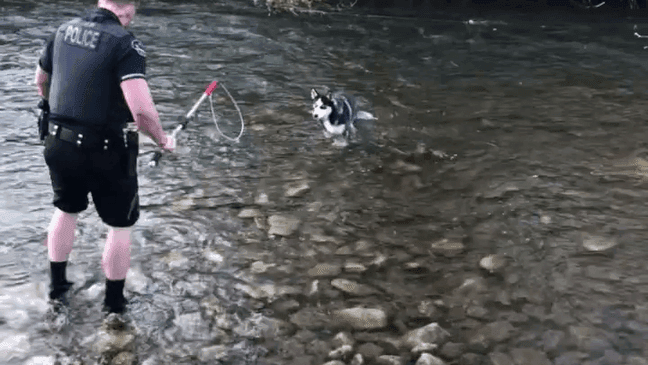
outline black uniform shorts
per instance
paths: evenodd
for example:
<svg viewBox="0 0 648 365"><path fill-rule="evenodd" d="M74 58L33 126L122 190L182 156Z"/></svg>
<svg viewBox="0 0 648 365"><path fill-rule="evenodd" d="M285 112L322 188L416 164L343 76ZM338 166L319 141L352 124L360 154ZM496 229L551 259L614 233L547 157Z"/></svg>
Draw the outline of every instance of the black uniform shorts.
<svg viewBox="0 0 648 365"><path fill-rule="evenodd" d="M113 146L107 150L99 149L87 149L49 135L45 141L44 157L49 169L54 195L53 204L62 211L72 214L84 211L88 206L88 193L92 194L93 203L100 217L105 224L114 227L129 227L135 224L139 218L138 182L136 173L129 174L125 165L128 161L128 151L123 145L119 147Z"/></svg>

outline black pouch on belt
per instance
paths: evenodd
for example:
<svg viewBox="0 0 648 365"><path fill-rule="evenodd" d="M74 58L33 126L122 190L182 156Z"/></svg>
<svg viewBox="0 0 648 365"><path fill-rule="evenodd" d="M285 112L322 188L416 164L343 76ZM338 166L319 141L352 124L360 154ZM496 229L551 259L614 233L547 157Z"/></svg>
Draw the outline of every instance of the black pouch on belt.
<svg viewBox="0 0 648 365"><path fill-rule="evenodd" d="M127 151L127 160L125 164L127 174L130 176L136 176L137 172L137 160L139 152L139 134L135 131L126 131L125 136Z"/></svg>
<svg viewBox="0 0 648 365"><path fill-rule="evenodd" d="M48 130L49 118L50 110L48 101L42 98L37 107L41 109L41 113L38 118L38 125L39 137L42 142L48 134Z"/></svg>

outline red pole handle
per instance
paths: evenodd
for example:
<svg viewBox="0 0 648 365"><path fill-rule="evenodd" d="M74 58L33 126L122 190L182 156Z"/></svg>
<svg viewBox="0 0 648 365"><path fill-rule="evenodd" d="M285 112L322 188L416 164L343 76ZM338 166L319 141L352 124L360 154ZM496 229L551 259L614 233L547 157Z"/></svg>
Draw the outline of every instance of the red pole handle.
<svg viewBox="0 0 648 365"><path fill-rule="evenodd" d="M211 95L214 90L218 87L218 81L213 81L207 88L205 92L206 95Z"/></svg>

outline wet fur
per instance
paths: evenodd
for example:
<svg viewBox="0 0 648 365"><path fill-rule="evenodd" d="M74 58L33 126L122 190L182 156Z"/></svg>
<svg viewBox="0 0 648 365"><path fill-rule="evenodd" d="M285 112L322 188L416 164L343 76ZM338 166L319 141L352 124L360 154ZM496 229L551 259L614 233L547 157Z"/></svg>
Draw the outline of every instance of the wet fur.
<svg viewBox="0 0 648 365"><path fill-rule="evenodd" d="M336 145L344 145L348 144L348 140L355 137L357 130L355 125L358 120L365 119L375 119L370 113L359 111L356 104L355 100L348 96L341 93L334 93L321 94L314 89L311 89L311 97L313 101L312 113L313 117L321 124L324 129L324 133L327 138L334 137Z"/></svg>

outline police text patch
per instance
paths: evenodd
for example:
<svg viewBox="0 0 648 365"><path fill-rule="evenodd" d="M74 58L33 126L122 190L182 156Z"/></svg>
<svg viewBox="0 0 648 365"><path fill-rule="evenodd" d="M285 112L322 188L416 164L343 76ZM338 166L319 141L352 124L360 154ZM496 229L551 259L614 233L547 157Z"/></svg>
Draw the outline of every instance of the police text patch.
<svg viewBox="0 0 648 365"><path fill-rule="evenodd" d="M91 50L96 50L99 40L101 32L85 27L78 25L68 25L65 30L64 37L64 41L68 44Z"/></svg>

